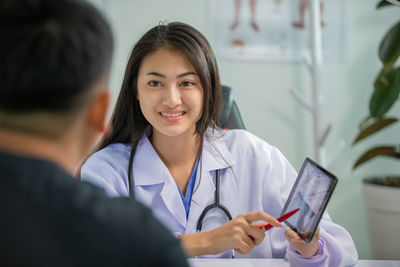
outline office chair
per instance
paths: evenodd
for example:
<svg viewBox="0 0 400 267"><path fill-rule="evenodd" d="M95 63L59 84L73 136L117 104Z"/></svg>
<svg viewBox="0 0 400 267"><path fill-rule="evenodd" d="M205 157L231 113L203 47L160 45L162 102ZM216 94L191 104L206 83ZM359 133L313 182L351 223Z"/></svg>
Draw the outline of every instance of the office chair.
<svg viewBox="0 0 400 267"><path fill-rule="evenodd" d="M233 93L232 89L228 86L222 85L222 91L221 104L219 116L219 127L226 129L246 129L242 118L237 105L233 97Z"/></svg>

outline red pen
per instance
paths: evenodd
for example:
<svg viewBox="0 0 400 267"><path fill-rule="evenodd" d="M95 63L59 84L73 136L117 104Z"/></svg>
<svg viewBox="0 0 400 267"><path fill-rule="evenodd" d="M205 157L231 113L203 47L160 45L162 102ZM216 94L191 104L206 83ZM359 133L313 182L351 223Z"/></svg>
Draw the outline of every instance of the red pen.
<svg viewBox="0 0 400 267"><path fill-rule="evenodd" d="M280 222L282 222L286 220L296 213L301 209L298 208L294 210L293 210L277 219ZM264 231L265 232L272 228L273 226L270 224L265 225L267 226L262 227L262 228Z"/></svg>

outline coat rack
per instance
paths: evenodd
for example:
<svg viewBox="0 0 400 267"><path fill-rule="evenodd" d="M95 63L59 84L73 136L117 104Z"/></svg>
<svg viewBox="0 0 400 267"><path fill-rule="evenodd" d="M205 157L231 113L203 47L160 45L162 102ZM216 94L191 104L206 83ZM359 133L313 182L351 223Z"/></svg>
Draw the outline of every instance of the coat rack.
<svg viewBox="0 0 400 267"><path fill-rule="evenodd" d="M290 90L291 95L307 110L310 112L313 118L313 134L314 138L313 142L314 150L314 159L323 166L327 167L339 154L345 144L344 140L340 140L334 151L330 152L330 156L327 158L324 147L323 147L332 127L329 123L322 131L322 122L321 124L322 112L321 105L323 101L321 90L321 82L322 52L321 23L321 17L320 0L309 0L310 12L310 28L309 26L310 34L311 51L306 50L303 56L303 60L306 65L307 66L311 76L312 90L312 99L311 103L296 91Z"/></svg>

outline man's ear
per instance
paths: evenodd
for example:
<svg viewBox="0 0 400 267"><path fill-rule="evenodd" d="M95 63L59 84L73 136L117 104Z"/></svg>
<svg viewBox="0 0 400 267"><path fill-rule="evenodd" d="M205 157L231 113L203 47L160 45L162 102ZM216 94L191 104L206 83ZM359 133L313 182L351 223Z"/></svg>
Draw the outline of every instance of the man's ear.
<svg viewBox="0 0 400 267"><path fill-rule="evenodd" d="M92 103L92 104L89 110L88 117L88 123L93 126L96 130L100 132L104 132L106 129L106 123L107 113L110 101L110 93L107 91L102 91L102 92L98 94Z"/></svg>

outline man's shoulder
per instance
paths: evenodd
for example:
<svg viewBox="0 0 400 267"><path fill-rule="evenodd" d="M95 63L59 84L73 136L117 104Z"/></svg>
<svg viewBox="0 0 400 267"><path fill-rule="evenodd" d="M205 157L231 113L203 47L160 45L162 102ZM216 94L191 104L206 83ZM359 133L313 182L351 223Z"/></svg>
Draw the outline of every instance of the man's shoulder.
<svg viewBox="0 0 400 267"><path fill-rule="evenodd" d="M166 252L174 254L176 258L175 263L184 262L184 256L181 250L179 242L165 227L154 218L151 211L146 207L140 203L130 198L110 198L105 195L103 190L99 190L90 184L83 181L76 198L71 200L73 209L72 212L76 212L87 218L87 222L82 222L80 226L86 233L85 238L92 239L99 247L92 253L95 255L96 251L106 249L108 254L107 258L114 258L117 254L121 263L125 263L124 259L131 262L140 262L142 265L151 266L157 261L153 255L160 255L161 258L167 256ZM115 261L111 264L115 265Z"/></svg>
<svg viewBox="0 0 400 267"><path fill-rule="evenodd" d="M100 263L107 265L125 265L137 262L141 265L152 266L155 261L154 256L168 250L177 256L177 262L184 257L179 247L179 243L152 215L151 211L134 200L126 198L111 199L106 196L103 190L85 182L78 181L54 164L35 160L20 159L13 161L13 168L7 168L8 172L7 177L2 177L2 191L0 209L4 218L1 223L0 235L2 246L9 242L8 251L19 254L21 259L25 256L26 260L33 254L38 262L58 262L58 252L69 258L64 261L73 265L79 265ZM23 226L25 235L20 236L20 231ZM40 248L51 248L49 252ZM51 257L47 254L53 253L57 256ZM15 166L19 162L19 169ZM30 244L36 244L33 248Z"/></svg>

